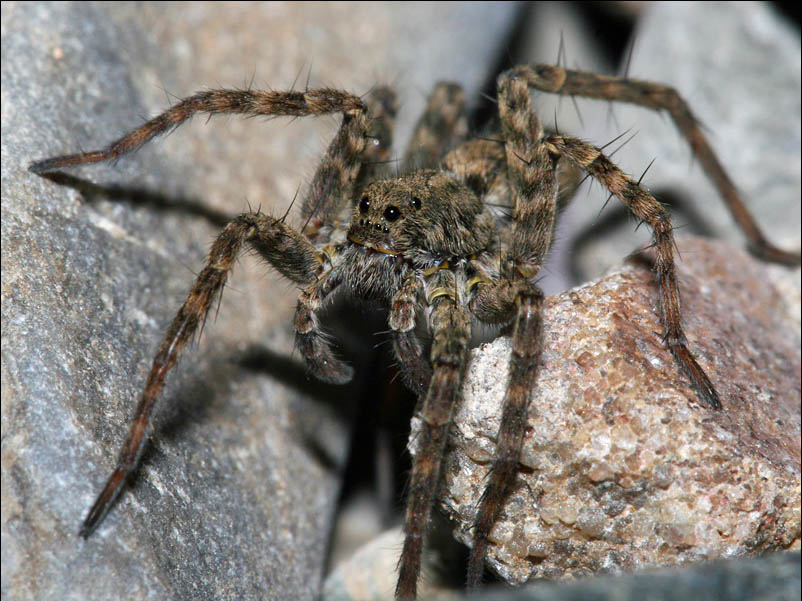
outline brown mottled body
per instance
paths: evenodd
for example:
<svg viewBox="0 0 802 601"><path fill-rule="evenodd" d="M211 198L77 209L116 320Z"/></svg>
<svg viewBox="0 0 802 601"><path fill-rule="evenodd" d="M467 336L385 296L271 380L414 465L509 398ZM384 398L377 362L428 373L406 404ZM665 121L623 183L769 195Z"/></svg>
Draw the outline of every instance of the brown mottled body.
<svg viewBox="0 0 802 601"><path fill-rule="evenodd" d="M48 159L30 165L35 173L120 157L199 113L296 116L342 113L342 124L313 178L300 208L305 224L300 232L281 220L255 212L244 213L228 223L212 246L209 256L157 352L118 464L83 524L81 534L86 537L99 525L136 464L145 440L151 414L167 376L221 294L230 268L247 245L301 289L294 321L298 348L313 375L338 384L350 380L353 370L334 354L317 317L325 302L341 290L388 305L393 346L407 384L421 396L422 429L411 477L396 598L415 599L425 535L436 493L450 427L468 357L472 319L491 324L513 324L512 357L496 453L476 514L468 581L471 588L479 585L489 534L516 482L519 460L542 343L541 294L534 281L553 242L558 210L567 197L560 195L561 173L580 168L596 179L652 229L666 343L700 395L713 409L722 407L714 387L691 353L682 329L673 251L674 243L668 212L647 192L618 169L599 149L579 139L545 133L529 99L530 86L546 91L625 101L669 111L755 248L767 259L799 264L799 256L772 248L755 226L684 102L673 90L657 84L600 76L543 65L516 67L497 79L501 140L466 140L464 99L458 85L440 84L432 95L404 159L406 175L384 180L382 163L389 156L396 105L392 91L378 87L365 99L333 89L280 92L211 89L183 100L103 150ZM415 328L423 319L433 338L428 360Z"/></svg>

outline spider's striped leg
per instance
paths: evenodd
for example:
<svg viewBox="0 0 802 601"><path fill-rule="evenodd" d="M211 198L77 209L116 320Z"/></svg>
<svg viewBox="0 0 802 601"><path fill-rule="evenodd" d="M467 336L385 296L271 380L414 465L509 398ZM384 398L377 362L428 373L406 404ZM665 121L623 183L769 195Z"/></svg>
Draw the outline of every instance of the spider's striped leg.
<svg viewBox="0 0 802 601"><path fill-rule="evenodd" d="M674 238L669 214L657 200L626 175L596 147L579 139L561 136L552 136L546 141L550 148L564 156L589 173L625 204L639 220L648 224L652 231L656 257L654 270L660 286L662 318L666 342L676 361L689 377L700 396L715 409L721 408L720 401L712 383L687 347L687 341L681 324L680 299L674 261Z"/></svg>
<svg viewBox="0 0 802 601"><path fill-rule="evenodd" d="M455 83L439 82L428 98L424 112L417 123L402 163L402 172L407 173L415 170L438 167L441 160L446 153L465 139L467 135L467 121L463 89Z"/></svg>
<svg viewBox="0 0 802 601"><path fill-rule="evenodd" d="M395 171L395 166L391 156L393 141L393 133L398 106L397 95L392 89L386 86L379 86L371 90L366 99L370 119L367 134L367 144L360 159L362 164L356 186L358 192L350 197L354 201L359 195L359 191L375 179L384 178Z"/></svg>
<svg viewBox="0 0 802 601"><path fill-rule="evenodd" d="M37 174L60 168L104 161L117 158L135 150L153 138L175 128L198 113L215 114L242 114L250 116L297 116L318 115L341 112L347 115L365 114L365 104L360 98L346 92L325 88L303 91L272 91L221 89L204 91L181 100L165 111L103 149L76 154L60 156L35 162L28 168Z"/></svg>
<svg viewBox="0 0 802 601"><path fill-rule="evenodd" d="M418 448L411 474L405 518L405 539L399 563L399 576L395 597L401 601L415 600L425 535L439 481L445 448L454 408L458 399L464 370L467 360L471 329L469 313L457 302L456 279L451 271L444 269L437 272L427 282L426 291L428 304L432 307L430 321L433 337L431 356L433 373L421 410L422 427L418 437Z"/></svg>
<svg viewBox="0 0 802 601"><path fill-rule="evenodd" d="M391 131L378 129L382 124L374 124L371 120L366 107L344 113L342 125L317 168L303 201L301 212L302 219L307 222L303 231L313 244L319 247L331 242L331 232L342 222L348 219L342 214L350 208L350 200L354 198L355 188L358 182L363 161L378 157L381 152L387 150L381 146L390 142ZM375 110L382 111L388 109L382 103L382 97L377 95L371 101ZM371 131L386 137L373 139L379 141L379 145L368 145L368 137ZM387 97L387 101L392 102L392 98Z"/></svg>
<svg viewBox="0 0 802 601"><path fill-rule="evenodd" d="M532 110L527 83L508 71L499 77L498 98L505 148L508 176L514 204L508 247L503 250L499 278L491 281L479 277L470 305L471 310L484 321L503 322L515 316L509 379L497 441L495 457L476 513L472 549L469 561L468 586L473 589L480 583L488 536L499 515L504 502L514 487L526 424L528 407L537 373L537 362L541 347L541 316L542 294L531 282L539 270L551 246L556 214L558 184L555 166L559 156L542 142L543 131L539 119Z"/></svg>
<svg viewBox="0 0 802 601"><path fill-rule="evenodd" d="M83 523L80 534L87 538L102 521L136 465L143 447L152 412L170 370L175 366L187 344L202 326L210 308L223 290L228 274L242 250L243 244L248 243L285 276L300 284L309 284L315 281L321 268L314 249L304 237L281 221L259 213L245 213L230 221L212 245L206 265L197 277L187 297L170 326L156 354L136 410L134 419L114 470Z"/></svg>
<svg viewBox="0 0 802 601"><path fill-rule="evenodd" d="M521 281L518 290L509 287L505 290L512 293L502 304L508 307L518 305L513 334L508 387L504 398L502 415L496 442L496 451L474 521L473 545L469 559L468 574L468 588L475 589L480 584L489 534L500 515L504 502L513 491L515 486L524 434L528 418L528 409L537 374L537 370L542 344L542 308L543 296L539 289L527 282Z"/></svg>
<svg viewBox="0 0 802 601"><path fill-rule="evenodd" d="M514 71L531 86L542 91L629 103L656 110L667 111L686 140L708 176L723 198L733 217L749 240L752 252L764 260L790 265L800 265L800 254L778 249L767 240L747 208L738 191L707 140L698 121L683 98L671 87L651 82L571 70L549 65L519 66Z"/></svg>
<svg viewBox="0 0 802 601"><path fill-rule="evenodd" d="M393 298L389 318L389 324L393 334L393 348L402 370L402 377L409 388L419 396L425 393L429 384L431 376L431 368L428 362L424 359L422 347L414 331L416 323L416 309L419 305L424 286L422 281L417 274L412 273L407 276L399 290Z"/></svg>
<svg viewBox="0 0 802 601"><path fill-rule="evenodd" d="M336 356L323 331L320 326L318 312L326 298L341 282L336 270L330 270L320 275L319 279L302 291L298 300L295 316L296 344L305 360L312 374L319 379L326 382L337 384L345 384L353 378L353 368Z"/></svg>

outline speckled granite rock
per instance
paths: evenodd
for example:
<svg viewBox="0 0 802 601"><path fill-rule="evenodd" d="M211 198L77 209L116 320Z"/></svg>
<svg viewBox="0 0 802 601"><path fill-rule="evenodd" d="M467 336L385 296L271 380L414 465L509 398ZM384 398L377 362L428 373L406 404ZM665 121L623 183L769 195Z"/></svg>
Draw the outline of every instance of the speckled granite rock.
<svg viewBox="0 0 802 601"><path fill-rule="evenodd" d="M283 214L336 129L336 119L263 122L233 118L199 119L115 165L73 169L59 186L25 171L31 160L103 144L167 106L173 97L214 86L290 87L297 75L304 84L311 64L311 85L341 85L362 93L379 80L396 84L401 94L400 127L409 128L436 78L459 77L475 95L517 8L510 5L434 6L425 11L403 5L294 4L2 3L2 596L3 600L126 599L310 599L318 592L348 444L350 389L320 386L308 380L293 348L292 316L295 290L246 256L236 269L218 315L172 377L141 470L96 534L85 542L77 538L79 525L115 461L154 352L201 264L222 221L251 204ZM358 344L370 353L372 339Z"/></svg>
<svg viewBox="0 0 802 601"><path fill-rule="evenodd" d="M716 386L725 409L716 413L700 402L662 344L655 304L656 291L650 271L639 265L625 266L602 279L547 300L545 311L545 346L525 440L519 482L491 536L489 565L508 581L519 583L535 578L557 578L800 547L800 343L798 298L783 296L766 278L767 267L727 244L686 239L678 247L685 260L679 265L684 321L691 347ZM441 506L457 523L457 538L470 542L469 529L492 454L506 380L510 341L504 337L475 350L464 390L465 399L456 416ZM785 270L786 280L799 291L800 270Z"/></svg>

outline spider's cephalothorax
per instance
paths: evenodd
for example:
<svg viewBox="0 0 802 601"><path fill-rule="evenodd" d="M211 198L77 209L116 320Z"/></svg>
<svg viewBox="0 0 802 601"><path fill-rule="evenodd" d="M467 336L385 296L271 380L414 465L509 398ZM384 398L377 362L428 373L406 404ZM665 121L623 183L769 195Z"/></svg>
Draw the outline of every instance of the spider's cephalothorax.
<svg viewBox="0 0 802 601"><path fill-rule="evenodd" d="M399 255L420 267L430 267L450 257L466 257L486 249L489 245L494 227L492 217L478 197L466 186L447 173L430 170L422 170L408 176L374 183L363 192L355 209L348 232L348 240L391 255Z"/></svg>
<svg viewBox="0 0 802 601"><path fill-rule="evenodd" d="M335 290L345 289L388 305L393 347L407 384L420 395L421 428L410 483L396 597L407 600L415 597L424 537L438 482L448 434L468 356L472 321L512 325L512 355L496 453L475 517L468 580L472 588L479 584L489 534L509 493L513 491L541 345L541 294L534 281L552 244L557 214L560 165L568 164L594 177L652 229L665 342L702 399L714 408L722 407L713 385L688 349L681 324L672 228L667 211L645 190L619 170L601 150L577 138L546 134L530 105L529 89L630 102L670 112L757 252L773 261L798 265L800 256L773 248L760 233L683 100L671 88L647 82L601 76L544 65L517 67L498 76L498 101L501 132L497 140L467 140L461 88L442 83L434 91L405 156L402 177L374 181L389 150L396 100L388 88L377 88L365 100L344 91L329 89L299 91L209 90L185 99L103 150L52 158L32 164L34 173L117 158L200 112L298 116L342 113L343 122L313 178L301 210L305 225L302 232L259 212L245 212L229 222L213 244L206 262L158 349L118 464L83 524L82 534L88 537L104 517L138 461L153 408L168 375L222 291L229 271L247 244L301 289L294 322L298 347L311 371L322 380L338 383L349 381L353 370L334 354L319 324L318 311ZM427 358L415 333L419 319L429 328L432 340Z"/></svg>

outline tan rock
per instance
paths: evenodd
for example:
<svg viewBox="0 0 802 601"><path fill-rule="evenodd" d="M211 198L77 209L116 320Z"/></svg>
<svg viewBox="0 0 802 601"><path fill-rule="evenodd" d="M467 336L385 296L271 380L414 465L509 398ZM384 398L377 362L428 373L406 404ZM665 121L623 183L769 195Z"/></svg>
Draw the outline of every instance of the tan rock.
<svg viewBox="0 0 802 601"><path fill-rule="evenodd" d="M602 279L548 299L545 310L545 346L525 439L519 483L491 534L490 565L507 580L518 583L534 578L554 578L687 562L800 546L800 356L798 310L793 293L783 296L771 282L780 272L725 244L691 239L681 242L679 272L685 325L691 348L718 389L725 409L716 412L700 401L662 343L656 303L658 289L645 265L628 264ZM441 506L458 522L457 537L466 542L493 450L506 380L510 340L501 338L475 351L451 438L455 447L449 457ZM800 271L784 271L789 291L798 290Z"/></svg>

